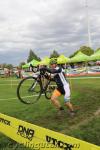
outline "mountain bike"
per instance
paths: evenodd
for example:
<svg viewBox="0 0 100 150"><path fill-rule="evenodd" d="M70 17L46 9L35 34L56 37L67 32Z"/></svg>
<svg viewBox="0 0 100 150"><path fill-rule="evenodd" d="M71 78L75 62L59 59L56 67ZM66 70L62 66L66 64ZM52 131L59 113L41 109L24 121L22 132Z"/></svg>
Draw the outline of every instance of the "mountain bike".
<svg viewBox="0 0 100 150"><path fill-rule="evenodd" d="M53 91L56 87L56 85L52 78L51 79L51 75L47 76L49 75L45 72L43 73L40 72L37 76L30 76L23 79L22 79L18 85L17 90L17 96L20 101L25 104L31 104L36 102L40 99L41 95L45 95L46 99L50 99Z"/></svg>

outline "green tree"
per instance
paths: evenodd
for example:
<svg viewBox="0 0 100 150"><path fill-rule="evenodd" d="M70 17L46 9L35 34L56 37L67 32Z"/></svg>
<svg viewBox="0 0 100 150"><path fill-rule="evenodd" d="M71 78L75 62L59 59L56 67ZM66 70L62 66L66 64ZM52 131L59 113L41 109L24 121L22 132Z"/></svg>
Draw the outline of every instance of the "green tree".
<svg viewBox="0 0 100 150"><path fill-rule="evenodd" d="M97 48L96 51L99 51L100 49L100 48Z"/></svg>
<svg viewBox="0 0 100 150"><path fill-rule="evenodd" d="M1 68L3 68L3 69L7 67L7 65L8 64L5 63L1 64Z"/></svg>
<svg viewBox="0 0 100 150"><path fill-rule="evenodd" d="M8 64L7 63L6 68L11 69L13 69L13 65L12 64Z"/></svg>
<svg viewBox="0 0 100 150"><path fill-rule="evenodd" d="M25 66L25 62L20 62L19 66L21 69L24 64Z"/></svg>
<svg viewBox="0 0 100 150"><path fill-rule="evenodd" d="M81 46L83 47L80 47L79 51L80 51L89 56L93 54L94 52L95 51L91 48L86 46Z"/></svg>
<svg viewBox="0 0 100 150"><path fill-rule="evenodd" d="M79 47L81 48L75 52L71 55L70 54L70 58L74 56L80 51L85 54L89 56L93 54L94 52L95 51L91 48L86 46L81 46L83 47Z"/></svg>
<svg viewBox="0 0 100 150"><path fill-rule="evenodd" d="M12 69L14 67L12 66L14 65L10 64L3 63L2 65L1 63L1 68L4 69L5 68Z"/></svg>
<svg viewBox="0 0 100 150"><path fill-rule="evenodd" d="M31 50L30 49L29 54L27 61L28 62L32 61L34 59L38 61L42 60Z"/></svg>
<svg viewBox="0 0 100 150"><path fill-rule="evenodd" d="M55 58L59 57L59 54L55 49L50 56L50 58Z"/></svg>

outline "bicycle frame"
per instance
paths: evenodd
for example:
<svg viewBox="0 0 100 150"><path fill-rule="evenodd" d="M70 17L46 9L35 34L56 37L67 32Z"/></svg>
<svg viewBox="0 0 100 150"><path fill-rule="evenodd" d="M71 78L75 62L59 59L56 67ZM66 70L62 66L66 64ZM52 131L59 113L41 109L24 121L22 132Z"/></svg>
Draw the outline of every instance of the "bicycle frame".
<svg viewBox="0 0 100 150"><path fill-rule="evenodd" d="M51 80L49 78L48 81L49 80L46 84L41 82L46 82L45 81L45 78L46 80L48 79L44 76L46 75L40 75L39 79L41 80L39 81L41 85L41 89L42 93L45 93L48 87L48 85L49 85ZM43 85L44 84L46 85ZM43 81L43 80L44 80L44 81Z"/></svg>

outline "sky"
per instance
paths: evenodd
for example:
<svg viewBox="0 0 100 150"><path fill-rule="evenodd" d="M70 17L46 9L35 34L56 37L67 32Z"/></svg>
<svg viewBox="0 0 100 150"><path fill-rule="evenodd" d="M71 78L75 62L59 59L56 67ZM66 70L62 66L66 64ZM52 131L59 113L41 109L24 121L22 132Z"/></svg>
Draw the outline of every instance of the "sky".
<svg viewBox="0 0 100 150"><path fill-rule="evenodd" d="M30 48L38 55L38 56L42 58L46 56L50 56L53 50L56 50L59 54L63 54L68 57L69 56L83 45L88 45L88 31L87 18L86 3L85 5L86 0L22 0L24 1L18 0L0 0L0 63L10 63L16 65L25 60L26 63ZM91 42L91 47L96 50L100 45L100 0L88 0L88 12L90 28Z"/></svg>

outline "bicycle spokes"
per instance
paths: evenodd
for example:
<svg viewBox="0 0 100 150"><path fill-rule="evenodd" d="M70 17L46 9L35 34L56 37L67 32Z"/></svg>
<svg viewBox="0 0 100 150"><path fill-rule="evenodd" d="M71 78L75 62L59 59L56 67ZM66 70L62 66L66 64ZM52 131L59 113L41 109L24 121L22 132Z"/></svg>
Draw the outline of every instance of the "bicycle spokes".
<svg viewBox="0 0 100 150"><path fill-rule="evenodd" d="M20 83L17 91L18 97L21 101L27 104L28 104L31 103L29 104L33 103L38 100L41 94L41 88L39 82L37 82L37 80L32 77L27 77L27 78L21 81L21 83Z"/></svg>

